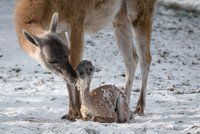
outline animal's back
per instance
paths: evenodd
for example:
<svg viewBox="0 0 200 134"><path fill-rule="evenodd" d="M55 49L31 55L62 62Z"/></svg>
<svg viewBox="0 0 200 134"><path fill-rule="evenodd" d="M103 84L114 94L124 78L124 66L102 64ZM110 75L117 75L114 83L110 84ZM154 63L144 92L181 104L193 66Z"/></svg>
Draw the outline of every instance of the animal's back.
<svg viewBox="0 0 200 134"><path fill-rule="evenodd" d="M46 26L49 25L51 17L54 12L58 12L59 14L59 23L63 23L59 25L59 29L63 29L63 25L78 25L82 24L86 32L96 32L101 29L110 24L113 20L120 7L121 3L122 0L68 0L58 0L60 1L54 0L55 1L47 0L19 0L16 6L15 15L16 26L17 25L31 24L34 23L38 24L44 29L46 29ZM67 28L64 28L65 29L67 30Z"/></svg>
<svg viewBox="0 0 200 134"><path fill-rule="evenodd" d="M105 85L100 87L99 87L93 90L90 94L92 96L93 112L98 115L101 116L112 116L116 111L116 106L119 96L122 92L116 87L112 85Z"/></svg>
<svg viewBox="0 0 200 134"><path fill-rule="evenodd" d="M84 22L84 26L86 31L89 32L96 32L101 29L102 29L107 26L109 26L112 22L115 16L119 10L121 6L122 0L95 0L97 1L93 1L90 8L86 12Z"/></svg>

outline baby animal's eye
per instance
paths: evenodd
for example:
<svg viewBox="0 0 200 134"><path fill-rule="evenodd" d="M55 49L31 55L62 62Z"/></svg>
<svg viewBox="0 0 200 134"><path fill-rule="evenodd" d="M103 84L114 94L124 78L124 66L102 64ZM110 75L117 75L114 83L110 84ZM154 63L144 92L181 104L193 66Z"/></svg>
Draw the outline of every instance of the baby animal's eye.
<svg viewBox="0 0 200 134"><path fill-rule="evenodd" d="M89 68L90 72L94 71L94 69L93 68Z"/></svg>

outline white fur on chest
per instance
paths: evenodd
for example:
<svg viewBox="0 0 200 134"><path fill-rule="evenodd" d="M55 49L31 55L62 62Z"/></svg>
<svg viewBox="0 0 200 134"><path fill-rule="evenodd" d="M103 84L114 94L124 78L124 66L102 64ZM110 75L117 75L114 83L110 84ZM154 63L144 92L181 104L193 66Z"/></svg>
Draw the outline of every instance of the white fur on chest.
<svg viewBox="0 0 200 134"><path fill-rule="evenodd" d="M115 16L119 10L121 5L121 0L116 0L113 2L109 2L103 6L105 7L103 7L99 10L92 9L90 10L86 13L86 17L84 23L84 28L86 32L93 33L98 31L111 24Z"/></svg>

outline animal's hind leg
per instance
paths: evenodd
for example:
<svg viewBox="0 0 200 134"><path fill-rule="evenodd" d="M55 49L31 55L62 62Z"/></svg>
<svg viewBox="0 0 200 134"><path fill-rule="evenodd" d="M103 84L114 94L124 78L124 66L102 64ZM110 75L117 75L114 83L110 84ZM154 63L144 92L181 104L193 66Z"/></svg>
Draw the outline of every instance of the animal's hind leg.
<svg viewBox="0 0 200 134"><path fill-rule="evenodd" d="M118 47L122 54L125 62L126 72L125 88L125 92L128 97L128 105L130 101L131 91L132 86L134 77L137 64L138 58L137 60L137 55L133 45L132 36L131 24L127 17L126 4L124 0L122 6L113 23L114 31L116 39L116 44L117 42Z"/></svg>
<svg viewBox="0 0 200 134"><path fill-rule="evenodd" d="M139 1L131 0L127 0L127 7L129 19L131 21L134 31L136 40L136 44L137 52L139 58L141 71L142 81L139 99L137 103L137 106L134 113L138 113L140 115L144 115L145 100L145 96L146 92L148 75L150 68L151 60L150 43L151 35L152 19L154 8L155 0L143 1L144 0Z"/></svg>

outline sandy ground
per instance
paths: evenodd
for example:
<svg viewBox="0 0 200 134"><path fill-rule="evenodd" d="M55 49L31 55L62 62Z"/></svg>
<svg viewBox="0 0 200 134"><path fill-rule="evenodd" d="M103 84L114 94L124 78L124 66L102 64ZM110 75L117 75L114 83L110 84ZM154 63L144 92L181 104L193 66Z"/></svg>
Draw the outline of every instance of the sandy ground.
<svg viewBox="0 0 200 134"><path fill-rule="evenodd" d="M0 26L0 119L0 134L10 134L15 133L19 134L54 133L62 133L99 134L111 133L115 134L120 133L150 133L154 134L159 133L192 133L200 133L200 15L194 13L190 13L182 11L176 11L162 7L157 8L154 19L151 50L152 50L153 61L149 77L147 95L147 103L144 117L136 116L134 121L129 124L103 124L78 120L75 122L64 121L59 118L67 111L68 104L67 100L68 96L66 86L62 79L54 75L49 73L23 52L18 45L14 29L12 17L14 1L10 0L3 0L0 4L1 21ZM86 35L86 42L84 55L84 59L91 60L100 71L96 73L92 83L93 88L105 83L110 84L114 84L118 86L123 86L124 80L124 64L121 56L115 44L111 28L107 28L91 36ZM139 68L138 68L132 90L131 109L135 108L137 100L139 94L140 80Z"/></svg>

